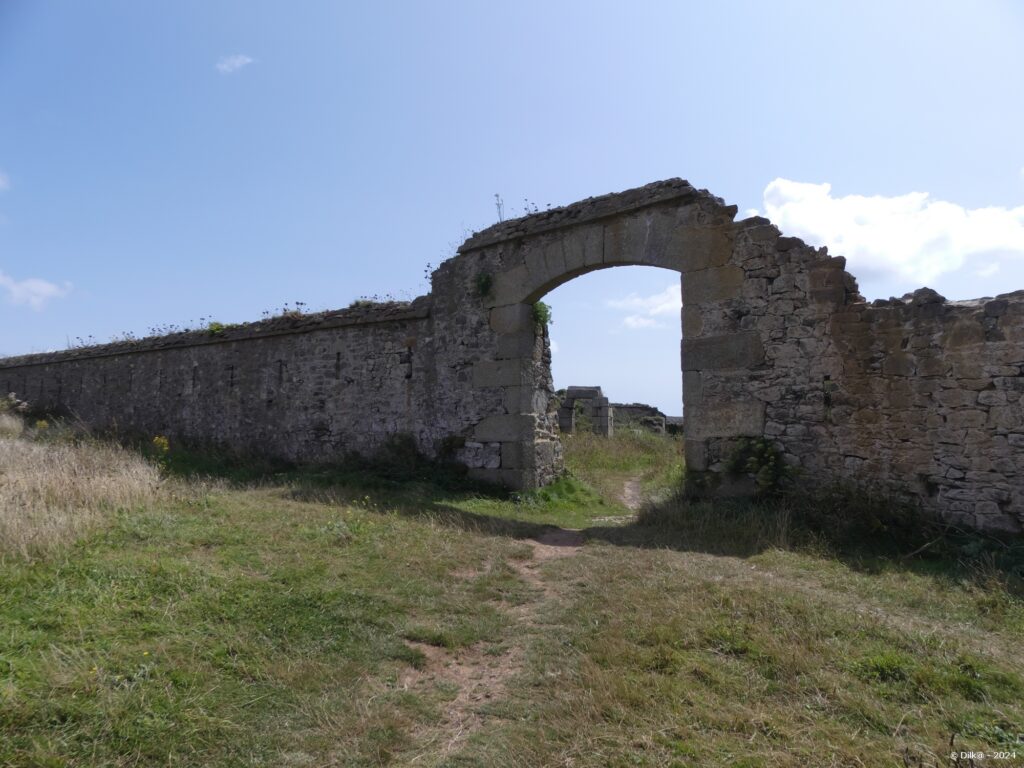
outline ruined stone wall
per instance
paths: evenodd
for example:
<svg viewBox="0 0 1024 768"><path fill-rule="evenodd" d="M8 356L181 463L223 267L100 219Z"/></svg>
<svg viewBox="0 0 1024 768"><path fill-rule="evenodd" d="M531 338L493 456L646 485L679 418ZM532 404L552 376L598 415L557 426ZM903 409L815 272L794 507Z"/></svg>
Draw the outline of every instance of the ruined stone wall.
<svg viewBox="0 0 1024 768"><path fill-rule="evenodd" d="M290 459L313 461L340 457L349 452L373 453L390 434L411 433L429 451L434 447L436 413L432 412L433 394L427 374L434 366L428 303L424 299L410 305L395 304L303 317L286 317L214 333L194 332L0 361L0 386L37 406L71 415L98 429L224 445Z"/></svg>
<svg viewBox="0 0 1024 768"><path fill-rule="evenodd" d="M641 428L663 435L666 431L666 415L655 407L641 403L612 403L611 407L614 413L614 417L621 426L633 426Z"/></svg>
<svg viewBox="0 0 1024 768"><path fill-rule="evenodd" d="M595 434L609 437L614 434L614 413L610 406L608 398L604 396L600 387L590 386L568 386L559 399L557 414L558 426L561 434L569 434L576 430L578 422L584 424Z"/></svg>
<svg viewBox="0 0 1024 768"><path fill-rule="evenodd" d="M507 478L508 471L521 465L524 448L519 443L511 444L507 436L515 427L504 418L514 407L513 398L528 396L522 391L507 391L493 384L507 375L500 362L502 354L527 353L542 365L547 336L539 337L531 330L528 336L514 340L518 346L510 349L508 343L500 343L485 304L488 286L485 281L500 267L495 254L479 253L471 257L444 261L432 275L432 336L437 353L429 387L432 393L432 413L428 421L432 441L449 440L456 450L456 459L468 467L481 479L512 485Z"/></svg>
<svg viewBox="0 0 1024 768"><path fill-rule="evenodd" d="M828 466L831 472L917 500L954 523L985 529L1018 532L1024 529L1024 291L974 301L948 302L933 291L922 289L902 299L854 304L833 318L831 331L845 363L842 387L830 397L831 434L842 455Z"/></svg>
<svg viewBox="0 0 1024 768"><path fill-rule="evenodd" d="M842 361L829 336L829 318L851 302L860 300L855 281L844 270L846 260L782 235L768 220L756 217L738 222L732 227L732 248L706 267L683 275L683 349L682 356L686 459L692 470L708 470L725 480L723 472L741 437L770 436L790 463L800 467L811 480L821 477L819 462L838 449L829 441L825 401L826 391L843 371Z"/></svg>
<svg viewBox="0 0 1024 768"><path fill-rule="evenodd" d="M729 407L729 397L746 388L763 407L763 436L780 448L787 462L800 469L800 482L809 487L843 482L916 503L946 521L987 530L1024 531L1024 360L1024 292L975 301L949 302L926 288L898 300L865 302L841 258L787 237L764 219L744 221L730 261L744 270L733 277L733 296L715 304L691 290L684 312L684 392L687 440L690 466L720 473L735 442L723 437L730 419L748 420L746 430L759 420L757 404ZM728 334L723 344L708 340L709 329L713 338Z"/></svg>
<svg viewBox="0 0 1024 768"><path fill-rule="evenodd" d="M723 493L751 489L723 471L742 438L764 438L776 445L807 487L848 481L915 501L947 520L987 529L1021 531L1024 520L1024 292L973 302L947 302L926 289L900 300L866 303L841 258L782 234L764 218L735 221L736 208L682 180L674 179L505 222L475 234L432 274L432 293L411 303L370 306L312 316L291 317L236 328L0 360L0 386L39 406L70 412L97 427L220 443L299 460L331 460L349 452L372 453L389 435L408 433L427 456L447 450L476 477L516 488L533 488L551 481L562 467L547 331L532 306L550 290L585 272L623 265L645 265L677 271L682 281L682 367L685 460L691 471L711 473Z"/></svg>

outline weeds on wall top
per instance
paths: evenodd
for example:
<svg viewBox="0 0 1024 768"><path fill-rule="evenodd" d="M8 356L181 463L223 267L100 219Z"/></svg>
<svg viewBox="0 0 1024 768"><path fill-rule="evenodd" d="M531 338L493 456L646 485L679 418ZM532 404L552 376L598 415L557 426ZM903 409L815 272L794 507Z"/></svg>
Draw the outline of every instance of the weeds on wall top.
<svg viewBox="0 0 1024 768"><path fill-rule="evenodd" d="M399 301L393 294L387 293L382 294L363 295L350 303L349 309L363 308L367 308L382 304L391 303Z"/></svg>
<svg viewBox="0 0 1024 768"><path fill-rule="evenodd" d="M295 301L293 305L286 301L282 308L275 310L265 310L261 313L263 320L268 320L280 317L301 317L307 313L307 303L300 301Z"/></svg>
<svg viewBox="0 0 1024 768"><path fill-rule="evenodd" d="M540 206L527 198L523 198L523 203L521 208L518 212L518 217L525 217L541 212ZM498 219L498 223L502 223L506 220L505 213L505 203L502 197L499 193L494 193L494 200ZM553 208L551 203L546 203L543 210L547 211ZM514 219L517 215L516 209L512 208L512 216Z"/></svg>

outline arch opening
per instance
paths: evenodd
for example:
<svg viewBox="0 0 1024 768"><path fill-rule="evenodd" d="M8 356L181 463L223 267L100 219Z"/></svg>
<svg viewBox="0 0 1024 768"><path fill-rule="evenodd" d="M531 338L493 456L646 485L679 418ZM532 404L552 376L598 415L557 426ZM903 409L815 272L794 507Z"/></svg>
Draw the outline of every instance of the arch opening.
<svg viewBox="0 0 1024 768"><path fill-rule="evenodd" d="M743 283L744 271L732 264L734 208L673 200L671 205L656 205L594 222L581 222L570 227L502 242L480 253L485 269L492 263L498 267L484 302L489 312L489 325L496 335L495 359L481 365L478 386L503 388L501 411L483 419L474 432L473 450L491 453L494 466L477 468L478 476L517 488L534 488L551 481L562 469L557 413L553 412L554 385L550 367L551 351L545 328L539 328L534 308L538 300L582 275L615 267L657 267L681 275L682 336L700 341L705 337L704 310L708 304L737 297ZM725 429L729 435L760 434L764 417L763 408L751 407L737 418L735 405L729 404ZM690 378L696 398L689 398L683 385L685 402L681 409L693 415L701 397L699 377L687 374L684 349L683 379ZM687 462L701 470L707 466L702 444L687 445ZM758 350L749 343L752 358L738 363L757 362Z"/></svg>
<svg viewBox="0 0 1024 768"><path fill-rule="evenodd" d="M661 268L617 266L577 276L541 297L541 301L550 308L552 321L548 328L551 357L551 375L564 411L567 397L577 401L577 410L592 410L599 405L588 400L604 398L613 410L609 415L615 424L614 405L645 404L664 417L681 417L683 410L681 376L681 277L677 272ZM563 434L574 429L567 413L561 413L560 430ZM601 394L567 390L573 387L601 388ZM618 423L623 424L632 417L623 410ZM606 416L590 413L591 420Z"/></svg>

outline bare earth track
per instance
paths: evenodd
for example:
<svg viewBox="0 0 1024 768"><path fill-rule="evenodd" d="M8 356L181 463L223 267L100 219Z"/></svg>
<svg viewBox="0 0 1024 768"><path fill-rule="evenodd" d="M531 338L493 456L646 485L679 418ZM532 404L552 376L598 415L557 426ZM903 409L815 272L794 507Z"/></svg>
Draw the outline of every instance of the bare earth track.
<svg viewBox="0 0 1024 768"><path fill-rule="evenodd" d="M458 691L446 705L440 722L418 735L419 748L409 764L421 764L420 759L430 755L442 760L455 752L471 734L483 725L487 716L483 710L487 704L500 699L506 690L508 681L522 670L525 650L522 642L499 654L477 648L451 650L412 641L411 646L423 653L426 661L422 669L410 671L398 682L403 689L415 689L430 686L454 687ZM540 571L547 562L577 555L586 540L582 530L551 527L536 537L524 541L532 549L531 558L509 562L521 579L536 591L538 598L511 609L510 613L519 628L510 635L522 639L528 635L544 605L556 597L556 589L542 577ZM630 479L624 486L622 500L634 511L640 506L640 487L638 479Z"/></svg>

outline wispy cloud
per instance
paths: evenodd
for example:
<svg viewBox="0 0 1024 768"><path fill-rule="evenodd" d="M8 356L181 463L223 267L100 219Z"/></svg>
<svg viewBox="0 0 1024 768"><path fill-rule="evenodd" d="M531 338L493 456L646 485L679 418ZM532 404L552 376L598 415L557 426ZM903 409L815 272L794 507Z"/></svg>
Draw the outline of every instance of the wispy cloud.
<svg viewBox="0 0 1024 768"><path fill-rule="evenodd" d="M640 315L630 315L623 319L623 326L629 329L635 330L651 328L661 328L666 326L664 324L652 318Z"/></svg>
<svg viewBox="0 0 1024 768"><path fill-rule="evenodd" d="M667 286L663 291L647 296L631 293L622 299L608 300L607 305L612 308L631 312L623 319L622 324L625 328L635 330L667 327L659 318L674 316L678 321L681 305L681 286L677 281Z"/></svg>
<svg viewBox="0 0 1024 768"><path fill-rule="evenodd" d="M222 74L226 75L235 73L254 62L254 59L244 54L234 54L221 57L215 65L217 70Z"/></svg>
<svg viewBox="0 0 1024 768"><path fill-rule="evenodd" d="M1024 259L1024 206L1014 208L992 207L969 209L954 203L934 199L926 192L915 192L894 196L832 195L830 184L804 183L778 178L766 186L763 196L765 215L787 235L796 235L815 245L827 245L834 254L846 256L853 271L921 283L961 268L969 261L983 260L988 264L980 269L993 275L1001 259Z"/></svg>
<svg viewBox="0 0 1024 768"><path fill-rule="evenodd" d="M8 176L2 171L0 171L0 191L7 191L10 187L10 181Z"/></svg>
<svg viewBox="0 0 1024 768"><path fill-rule="evenodd" d="M39 278L29 278L21 280L16 280L0 270L0 288L6 295L6 300L15 305L26 305L36 311L42 310L48 301L66 296L70 292L72 287L70 283L66 282L61 286Z"/></svg>

